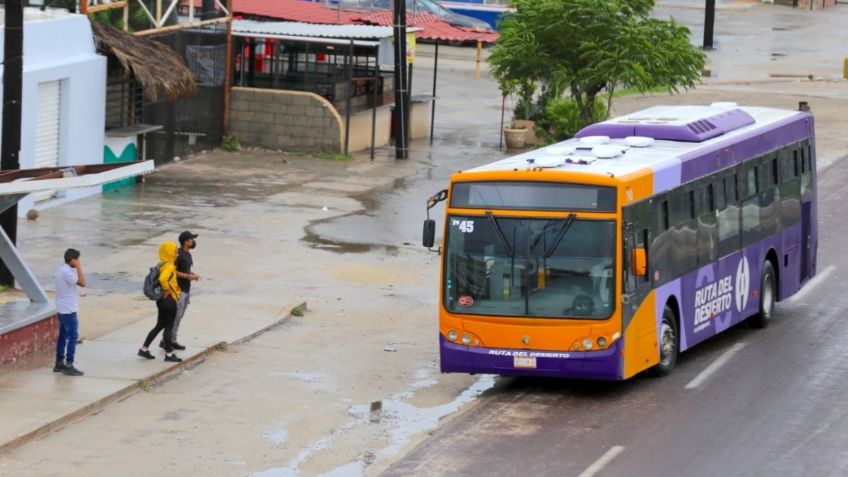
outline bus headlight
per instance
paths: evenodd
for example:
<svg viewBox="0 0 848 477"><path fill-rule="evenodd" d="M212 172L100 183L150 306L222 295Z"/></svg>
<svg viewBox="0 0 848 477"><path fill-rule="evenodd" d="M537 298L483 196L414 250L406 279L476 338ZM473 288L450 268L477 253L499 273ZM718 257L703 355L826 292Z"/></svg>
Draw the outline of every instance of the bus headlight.
<svg viewBox="0 0 848 477"><path fill-rule="evenodd" d="M598 347L603 348L607 346L607 341L605 337L599 337L597 340Z"/></svg>
<svg viewBox="0 0 848 477"><path fill-rule="evenodd" d="M593 345L593 343L591 339L589 338L585 338L587 339L584 339L582 344L583 344L584 349L588 349L586 350L592 349Z"/></svg>
<svg viewBox="0 0 848 477"><path fill-rule="evenodd" d="M458 337L458 333L454 330L449 330L448 334L447 332L447 337L449 341L454 342L456 341Z"/></svg>
<svg viewBox="0 0 848 477"><path fill-rule="evenodd" d="M468 334L463 334L461 340L463 345L464 345L468 346L471 342L471 336Z"/></svg>

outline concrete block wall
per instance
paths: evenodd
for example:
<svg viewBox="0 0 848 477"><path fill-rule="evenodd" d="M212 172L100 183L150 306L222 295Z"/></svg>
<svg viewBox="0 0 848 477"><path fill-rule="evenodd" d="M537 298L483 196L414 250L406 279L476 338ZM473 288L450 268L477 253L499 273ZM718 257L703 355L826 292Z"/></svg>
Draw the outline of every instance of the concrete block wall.
<svg viewBox="0 0 848 477"><path fill-rule="evenodd" d="M330 102L314 93L282 90L234 87L232 90L229 123L229 135L234 136L244 145L261 147L276 150L320 152L341 152L343 145L343 120Z"/></svg>
<svg viewBox="0 0 848 477"><path fill-rule="evenodd" d="M811 10L816 9L823 9L837 6L837 0L772 0L771 2L765 1L762 3L773 3L781 5L792 6L801 9Z"/></svg>

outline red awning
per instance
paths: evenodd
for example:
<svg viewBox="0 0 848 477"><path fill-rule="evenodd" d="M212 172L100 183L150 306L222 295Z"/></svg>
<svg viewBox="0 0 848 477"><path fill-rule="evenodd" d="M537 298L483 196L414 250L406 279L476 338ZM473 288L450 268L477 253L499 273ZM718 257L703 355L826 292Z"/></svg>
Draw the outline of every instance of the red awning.
<svg viewBox="0 0 848 477"><path fill-rule="evenodd" d="M327 7L320 3L314 3L301 0L233 0L233 13L237 15L245 15L290 21L321 24L362 24L388 26L393 26L393 12L386 10L379 10L371 12L359 12L341 11ZM499 35L493 32L479 32L452 25L436 16L428 13L407 13L407 24L422 29L414 34L418 39L449 42L481 41L489 44L496 41ZM200 0L194 0L197 4Z"/></svg>
<svg viewBox="0 0 848 477"><path fill-rule="evenodd" d="M499 35L493 32L479 32L456 26L442 20L437 16L427 13L407 13L407 25L422 29L415 36L420 39L454 42L459 41L479 41L490 43L496 41ZM393 13L389 11L380 11L359 16L356 20L361 23L374 25L393 26Z"/></svg>
<svg viewBox="0 0 848 477"><path fill-rule="evenodd" d="M326 7L320 3L314 3L301 0L233 0L233 14L251 15L283 20L311 23L326 24L348 24L355 23L354 19L363 14L332 9Z"/></svg>

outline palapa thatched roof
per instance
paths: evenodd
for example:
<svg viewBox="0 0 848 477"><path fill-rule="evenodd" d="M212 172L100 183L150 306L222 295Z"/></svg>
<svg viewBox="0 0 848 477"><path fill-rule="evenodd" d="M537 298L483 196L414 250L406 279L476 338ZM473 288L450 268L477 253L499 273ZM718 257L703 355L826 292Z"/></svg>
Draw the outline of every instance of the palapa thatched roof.
<svg viewBox="0 0 848 477"><path fill-rule="evenodd" d="M193 75L180 56L164 44L145 38L139 37L91 19L92 29L101 50L117 58L127 73L131 73L140 84L149 100L154 101L164 98L172 101L193 94L196 90L196 83Z"/></svg>

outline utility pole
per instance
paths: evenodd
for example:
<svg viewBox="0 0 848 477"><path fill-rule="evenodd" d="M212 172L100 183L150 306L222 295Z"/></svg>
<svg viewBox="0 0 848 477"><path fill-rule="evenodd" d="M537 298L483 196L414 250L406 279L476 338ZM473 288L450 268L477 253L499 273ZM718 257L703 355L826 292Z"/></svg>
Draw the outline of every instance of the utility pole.
<svg viewBox="0 0 848 477"><path fill-rule="evenodd" d="M2 130L2 147L0 151L0 170L15 170L20 168L19 157L21 141L21 116L23 57L23 9L22 0L5 0L4 56ZM17 205L13 205L0 215L0 225L12 244L16 244L17 220ZM0 285L13 287L15 281L11 272L4 264L0 264Z"/></svg>
<svg viewBox="0 0 848 477"><path fill-rule="evenodd" d="M396 159L408 159L408 120L409 116L407 110L409 105L408 98L408 72L406 54L407 47L406 40L406 0L394 0L394 64L395 102L395 115L397 127L395 132L396 140Z"/></svg>
<svg viewBox="0 0 848 477"><path fill-rule="evenodd" d="M705 50L709 50L713 49L714 23L715 23L715 7L716 3L715 0L706 0L704 28L703 49Z"/></svg>

